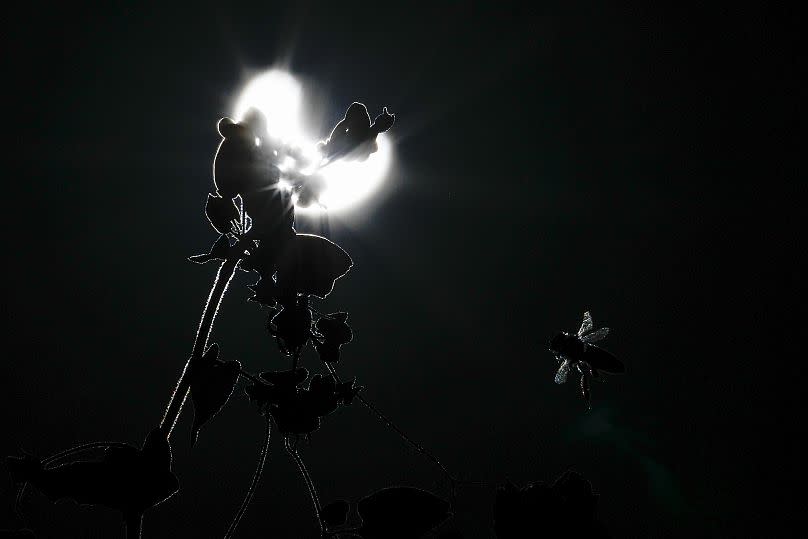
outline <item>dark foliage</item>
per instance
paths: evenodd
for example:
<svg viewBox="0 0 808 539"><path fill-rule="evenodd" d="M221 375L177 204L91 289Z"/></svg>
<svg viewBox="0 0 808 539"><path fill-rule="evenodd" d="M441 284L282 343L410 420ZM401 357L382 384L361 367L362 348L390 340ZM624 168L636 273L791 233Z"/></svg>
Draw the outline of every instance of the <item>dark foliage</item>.
<svg viewBox="0 0 808 539"><path fill-rule="evenodd" d="M311 336L312 315L307 296L291 296L280 299L280 310L270 319L268 331L275 337L281 352L286 355L298 357Z"/></svg>
<svg viewBox="0 0 808 539"><path fill-rule="evenodd" d="M317 322L315 326L318 338L315 342L315 347L321 360L327 363L336 364L340 358L340 349L342 345L350 342L353 338L353 334L350 327L346 322L348 313L338 312L326 315L320 318Z"/></svg>
<svg viewBox="0 0 808 539"><path fill-rule="evenodd" d="M282 290L288 293L294 291L300 294L309 295L324 298L332 291L335 281L346 274L352 266L352 261L349 255L342 249L331 241L319 236L307 234L296 234L286 244L278 260L277 276L278 282Z"/></svg>
<svg viewBox="0 0 808 539"><path fill-rule="evenodd" d="M449 503L426 491L410 487L391 487L377 491L362 499L358 505L358 511L362 519L362 525L358 533L365 539L401 539L418 537L438 526L451 516Z"/></svg>
<svg viewBox="0 0 808 539"><path fill-rule="evenodd" d="M287 371L277 371L261 373L260 378L266 382L256 382L247 386L246 391L251 400L257 404L260 410L271 415L275 421L280 432L284 434L310 434L320 426L320 420L336 410L338 406L350 404L361 388L355 386L355 381L338 383L332 374L316 374L310 378L308 387L300 387L308 376L308 371L302 367Z"/></svg>
<svg viewBox="0 0 808 539"><path fill-rule="evenodd" d="M218 233L223 235L231 232L232 223L240 219L240 208L236 206L233 198L212 195L208 193L205 209L205 214L211 225Z"/></svg>
<svg viewBox="0 0 808 539"><path fill-rule="evenodd" d="M214 243L211 247L208 253L204 254L196 255L189 257L189 261L196 263L203 264L213 260L223 260L227 259L230 249L230 244L227 237L225 235L221 235Z"/></svg>
<svg viewBox="0 0 808 539"><path fill-rule="evenodd" d="M590 483L579 474L571 470L564 473L551 485L540 482L530 484L522 488L509 484L497 489L494 511L495 531L499 539L513 539L543 535L599 538L607 536L596 518L597 495L593 493Z"/></svg>
<svg viewBox="0 0 808 539"><path fill-rule="evenodd" d="M233 391L241 369L241 363L235 360L224 362L218 360L219 349L218 345L214 343L199 360L190 362L191 394L194 409L194 418L191 435L192 445L197 441L199 431L204 424L216 415L221 408L225 405Z"/></svg>
<svg viewBox="0 0 808 539"><path fill-rule="evenodd" d="M32 530L27 528L22 529L14 530L0 529L0 539L35 539L36 536Z"/></svg>
<svg viewBox="0 0 808 539"><path fill-rule="evenodd" d="M141 449L126 445L107 448L100 461L79 461L51 468L45 467L42 462L31 457L8 457L7 463L13 480L18 483L30 483L53 501L69 498L82 505L101 505L121 511L126 519L138 518L148 509L164 501L178 491L180 485L171 470L171 448L161 429L154 429L146 438Z"/></svg>

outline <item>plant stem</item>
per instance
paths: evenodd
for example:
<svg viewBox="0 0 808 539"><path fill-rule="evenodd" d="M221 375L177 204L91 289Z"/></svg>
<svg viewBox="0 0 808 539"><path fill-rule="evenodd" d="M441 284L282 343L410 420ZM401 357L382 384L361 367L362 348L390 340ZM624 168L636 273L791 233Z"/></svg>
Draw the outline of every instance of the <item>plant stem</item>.
<svg viewBox="0 0 808 539"><path fill-rule="evenodd" d="M360 394L355 397L379 419L395 432L408 444L431 461L438 466L450 483L451 496L454 497L455 489L458 486L471 486L494 487L495 485L482 481L461 481L448 470L438 457L408 436L390 419L371 403ZM326 367L338 383L341 381L334 366L326 362Z"/></svg>
<svg viewBox="0 0 808 539"><path fill-rule="evenodd" d="M207 345L213 322L218 311L223 296L234 274L239 260L234 258L224 261L218 271L205 306L203 312L194 343L191 356L186 363L161 421L160 427L168 439L170 436L190 391L190 366L201 357Z"/></svg>
<svg viewBox="0 0 808 539"><path fill-rule="evenodd" d="M265 416L266 423L264 440L256 469L253 476L250 486L240 507L233 521L227 531L224 539L231 539L238 525L251 501L258 483L261 477L264 465L267 457L270 440L271 421L269 416Z"/></svg>
<svg viewBox="0 0 808 539"><path fill-rule="evenodd" d="M293 459L297 465L307 487L315 509L315 514L320 530L321 537L325 537L326 530L321 515L322 508L316 489L305 465L297 450L292 448L289 442L289 436L284 437L284 445L287 452Z"/></svg>
<svg viewBox="0 0 808 539"><path fill-rule="evenodd" d="M137 514L135 515L125 515L124 519L125 521L125 535L126 539L140 539L142 531L142 514Z"/></svg>

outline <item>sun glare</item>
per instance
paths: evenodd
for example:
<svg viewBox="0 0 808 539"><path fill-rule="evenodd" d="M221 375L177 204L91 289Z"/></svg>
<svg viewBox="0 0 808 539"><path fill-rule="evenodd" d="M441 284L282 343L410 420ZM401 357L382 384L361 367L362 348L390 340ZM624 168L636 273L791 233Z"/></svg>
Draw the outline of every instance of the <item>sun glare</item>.
<svg viewBox="0 0 808 539"><path fill-rule="evenodd" d="M300 114L304 107L302 86L293 76L283 70L273 69L257 76L249 81L241 91L235 105L233 116L237 121L241 120L249 109L253 107L261 111L267 118L267 128L270 136L301 146L306 154L315 153L316 140L307 139L303 129L303 119ZM299 213L306 214L341 211L350 208L365 199L381 185L392 160L392 143L384 133L377 136L378 150L364 162L340 161L328 164L318 171L325 181L325 188L320 198L321 207L314 204L307 208L296 208ZM295 163L288 160L281 164L281 171L289 170ZM307 174L311 171L298 171Z"/></svg>
<svg viewBox="0 0 808 539"><path fill-rule="evenodd" d="M302 103L302 89L300 83L287 73L279 70L271 70L257 76L248 82L241 92L235 107L234 115L235 121L241 121L248 110L253 107L261 111L266 116L268 132L271 136L287 140L299 140L303 135L301 128L300 111Z"/></svg>

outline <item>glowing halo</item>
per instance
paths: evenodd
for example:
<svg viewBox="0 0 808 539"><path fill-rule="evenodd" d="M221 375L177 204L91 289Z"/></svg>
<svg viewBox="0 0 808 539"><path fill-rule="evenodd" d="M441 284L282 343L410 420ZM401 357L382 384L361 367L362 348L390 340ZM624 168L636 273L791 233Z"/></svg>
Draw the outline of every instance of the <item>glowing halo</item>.
<svg viewBox="0 0 808 539"><path fill-rule="evenodd" d="M266 117L268 130L270 135L285 140L298 140L302 138L300 112L302 101L302 89L300 83L289 74L280 70L272 69L259 75L250 80L241 91L236 103L233 116L236 121L241 121L248 110L253 107L261 111Z"/></svg>
<svg viewBox="0 0 808 539"><path fill-rule="evenodd" d="M305 136L301 114L303 107L303 90L301 85L290 73L277 69L271 69L252 78L240 92L234 108L233 118L239 122L252 106L260 111L267 117L267 128L269 136L300 146L306 153L315 152L315 142ZM331 212L349 209L372 194L382 184L392 160L392 143L384 133L377 137L378 151L374 153L364 162L350 161L337 161L326 165L317 172L325 180L325 188L319 198L326 210L315 204L307 208L297 207L296 212L303 214L315 214L325 211ZM290 166L285 162L281 168Z"/></svg>

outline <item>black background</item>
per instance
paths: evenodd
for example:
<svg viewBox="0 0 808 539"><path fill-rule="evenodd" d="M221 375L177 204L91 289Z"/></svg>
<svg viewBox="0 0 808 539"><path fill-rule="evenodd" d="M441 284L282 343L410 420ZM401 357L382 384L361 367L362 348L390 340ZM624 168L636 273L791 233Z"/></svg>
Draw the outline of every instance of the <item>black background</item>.
<svg viewBox="0 0 808 539"><path fill-rule="evenodd" d="M5 348L1 372L4 455L26 449L44 456L86 440L139 441L156 424L189 350L215 267L190 265L184 257L204 250L214 237L203 215L219 117L229 114L239 89L254 73L281 63L319 94L323 137L353 99L397 113L394 166L381 192L355 210L331 219L331 237L351 254L356 265L323 305L326 310L348 309L356 338L345 350L342 373L357 375L368 397L461 477L492 482L550 480L571 466L585 474L601 494L600 516L615 537L767 535L790 525L798 505L787 493L800 458L793 440L804 355L788 355L786 347L803 333L796 307L798 201L796 35L789 9L618 7L583 4L519 8L499 2L478 8L458 1L437 7L343 3L222 3L164 9L109 3L101 8L36 5L6 18L3 181ZM221 537L250 481L263 424L240 391L189 449L190 411L183 416L172 440L182 492L145 517L145 537ZM359 497L388 484L405 483L447 494L439 472L360 406L330 416L303 453L324 500ZM593 410L587 414L573 384L555 386L546 340L556 329L576 330L584 309L613 331L604 345L625 361L630 373L593 387ZM239 537L307 537L316 532L310 501L278 438ZM252 371L284 367L257 306L244 301L251 278L243 275L234 282L213 333L226 358L238 358ZM42 537L106 537L118 534L120 518L112 511L49 503L32 493L23 504L28 524ZM459 492L457 526L469 537L490 537L492 489L469 487ZM0 481L0 526L17 527L10 481Z"/></svg>

